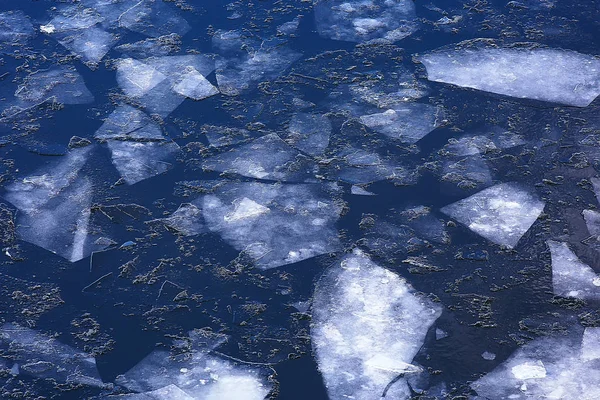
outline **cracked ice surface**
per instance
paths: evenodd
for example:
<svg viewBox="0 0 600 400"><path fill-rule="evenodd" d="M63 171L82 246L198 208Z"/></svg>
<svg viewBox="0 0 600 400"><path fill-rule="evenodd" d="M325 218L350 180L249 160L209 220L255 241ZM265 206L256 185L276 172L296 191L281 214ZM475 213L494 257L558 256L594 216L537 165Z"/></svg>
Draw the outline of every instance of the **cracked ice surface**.
<svg viewBox="0 0 600 400"><path fill-rule="evenodd" d="M490 400L511 399L532 399L591 400L600 398L600 370L597 361L600 357L600 333L598 328L586 328L584 332L558 338L541 338L528 343L518 350L506 361L491 372L474 382L471 386L482 397Z"/></svg>
<svg viewBox="0 0 600 400"><path fill-rule="evenodd" d="M88 256L91 252L103 248L92 243L92 235L88 235L92 187L91 183L87 178L79 176L79 171L87 160L89 148L84 148L73 151L63 160L52 168L29 176L8 186L5 198L21 211L17 218L19 235L22 239L59 255L73 262L77 261Z"/></svg>
<svg viewBox="0 0 600 400"><path fill-rule="evenodd" d="M204 196L196 204L203 209L204 219L210 231L217 232L237 250L245 252L260 269L267 269L294 263L320 255L337 251L340 245L335 223L340 215L341 207L317 185L307 184L270 184L249 182L247 183L232 183L218 188L215 193Z"/></svg>
<svg viewBox="0 0 600 400"><path fill-rule="evenodd" d="M418 60L425 65L429 80L520 98L532 99L581 107L588 106L600 93L600 60L592 56L568 50L541 48L534 49L512 48L479 48L477 49L439 50L424 55Z"/></svg>
<svg viewBox="0 0 600 400"><path fill-rule="evenodd" d="M316 286L313 304L313 322L311 333L313 347L330 399L334 400L352 398L357 400L382 398L389 384L402 373L416 373L421 369L411 363L422 345L429 328L441 314L441 309L425 297L418 295L404 279L392 272L375 264L362 252L356 251L327 270ZM410 399L410 392L404 377L388 387L386 398Z"/></svg>
<svg viewBox="0 0 600 400"><path fill-rule="evenodd" d="M400 40L414 33L418 28L417 20L414 3L410 0L320 0L316 0L314 5L317 29L320 35L330 39L357 42L362 42L377 39L386 39L392 41Z"/></svg>
<svg viewBox="0 0 600 400"><path fill-rule="evenodd" d="M563 297L572 297L587 300L596 299L600 299L600 276L588 265L583 263L579 259L570 249L566 243L552 241L548 241L547 244L551 252L552 262L552 281L554 294Z"/></svg>
<svg viewBox="0 0 600 400"><path fill-rule="evenodd" d="M102 126L98 130L95 135L96 138L104 140L112 139L129 140L163 140L165 139L159 126L146 114L142 111L129 105L124 104L119 106L116 110L111 113Z"/></svg>
<svg viewBox="0 0 600 400"><path fill-rule="evenodd" d="M442 208L441 211L465 225L474 232L499 245L503 245L512 248L516 246L519 240L533 224L544 209L544 202L539 200L532 194L513 183L504 183L486 189L474 195Z"/></svg>

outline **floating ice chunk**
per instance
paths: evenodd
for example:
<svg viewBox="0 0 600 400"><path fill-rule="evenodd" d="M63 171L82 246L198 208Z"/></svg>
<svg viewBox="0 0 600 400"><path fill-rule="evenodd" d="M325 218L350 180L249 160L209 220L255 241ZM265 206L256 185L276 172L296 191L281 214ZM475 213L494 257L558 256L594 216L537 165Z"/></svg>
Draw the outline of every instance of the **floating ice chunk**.
<svg viewBox="0 0 600 400"><path fill-rule="evenodd" d="M9 358L18 366L16 370L20 374L47 379L53 379L60 383L77 383L89 386L102 387L106 385L102 382L96 367L96 363L94 358L56 340L33 330L11 323L5 323L0 329L0 348L2 348L2 356Z"/></svg>
<svg viewBox="0 0 600 400"><path fill-rule="evenodd" d="M481 357L486 360L491 361L495 360L496 356L496 354L486 351L481 354Z"/></svg>
<svg viewBox="0 0 600 400"><path fill-rule="evenodd" d="M389 109L383 112L360 117L360 120L363 124L377 132L406 143L415 143L429 133L438 127L438 116L440 108L428 104L414 103L408 103L404 105L397 106L393 109Z"/></svg>
<svg viewBox="0 0 600 400"><path fill-rule="evenodd" d="M192 204L183 204L174 212L168 217L148 222L160 221L168 228L184 236L190 236L197 235L205 231L205 229L202 217L202 210Z"/></svg>
<svg viewBox="0 0 600 400"><path fill-rule="evenodd" d="M181 36L185 35L191 28L187 21L183 18L168 5L161 0L141 0L130 5L126 11L119 15L118 20L118 26L153 37L157 37L170 34L175 33Z"/></svg>
<svg viewBox="0 0 600 400"><path fill-rule="evenodd" d="M325 272L316 287L313 304L313 323L311 329L311 337L316 356L330 399L373 399L386 396L386 389L400 374L418 372L419 368L410 364L420 348L430 327L441 314L441 308L422 296L417 295L407 282L397 275L375 264L360 251L356 251ZM405 378L401 378L390 386L386 397L397 399L410 399L410 392Z"/></svg>
<svg viewBox="0 0 600 400"><path fill-rule="evenodd" d="M315 0L315 17L318 31L320 35L329 39L359 42L382 38L394 41L400 40L414 33L418 28L414 3L409 0L332 0Z"/></svg>
<svg viewBox="0 0 600 400"><path fill-rule="evenodd" d="M227 152L216 155L205 160L203 164L204 169L237 174L249 177L270 180L293 181L305 181L311 176L315 166L313 162L300 155L298 151L289 146L275 134L269 134L235 148Z"/></svg>
<svg viewBox="0 0 600 400"><path fill-rule="evenodd" d="M179 388L175 385L169 385L152 391L141 393L129 394L114 396L108 396L108 399L114 398L120 400L195 400L195 398L190 396L184 391Z"/></svg>
<svg viewBox="0 0 600 400"><path fill-rule="evenodd" d="M113 140L108 140L108 146L112 153L112 162L124 180L130 185L134 184L138 182L166 172L172 167L172 159L179 150L179 146L173 142L133 142Z"/></svg>
<svg viewBox="0 0 600 400"><path fill-rule="evenodd" d="M167 78L164 74L160 72L153 67L145 63L129 58L128 59L120 60L117 65L117 81L120 87L122 88L126 95L133 97L141 97L152 89L161 82Z"/></svg>
<svg viewBox="0 0 600 400"><path fill-rule="evenodd" d="M141 59L156 56L166 56L178 50L181 44L181 38L176 33L155 38L151 38L137 42L131 43L126 43L115 47L115 50L122 52L134 58Z"/></svg>
<svg viewBox="0 0 600 400"><path fill-rule="evenodd" d="M190 67L181 78L177 81L173 87L174 91L186 97L196 100L200 100L218 94L219 92L205 77L192 67Z"/></svg>
<svg viewBox="0 0 600 400"><path fill-rule="evenodd" d="M448 333L438 328L436 328L435 332L436 340L440 340L445 338L449 336Z"/></svg>
<svg viewBox="0 0 600 400"><path fill-rule="evenodd" d="M581 348L581 356L582 360L587 361L600 359L600 328L596 327L589 327L585 329L583 336Z"/></svg>
<svg viewBox="0 0 600 400"><path fill-rule="evenodd" d="M82 77L73 66L58 66L47 70L34 72L27 76L14 93L17 100L15 104L16 110L7 110L11 115L43 103L46 101L53 99L57 102L65 104L83 104L92 102L94 98L90 91L86 87Z"/></svg>
<svg viewBox="0 0 600 400"><path fill-rule="evenodd" d="M446 83L519 98L525 98L582 107L589 105L600 93L600 60L595 57L567 50L540 48L529 49L521 48L484 48L480 47L452 50L439 50L426 54L419 59L426 67L429 80Z"/></svg>
<svg viewBox="0 0 600 400"><path fill-rule="evenodd" d="M582 213L589 233L594 236L596 236L600 241L600 213L592 210L584 210Z"/></svg>
<svg viewBox="0 0 600 400"><path fill-rule="evenodd" d="M356 195L371 196L375 195L375 194L366 190L360 186L356 185L352 185L351 190L351 194Z"/></svg>
<svg viewBox="0 0 600 400"><path fill-rule="evenodd" d="M469 156L478 154L482 154L500 149L505 149L523 145L525 142L522 137L509 131L505 131L499 128L491 128L486 130L486 135L470 135L455 139L450 139L448 143L444 148L449 154L457 156Z"/></svg>
<svg viewBox="0 0 600 400"><path fill-rule="evenodd" d="M69 5L60 8L57 15L50 21L47 24L40 26L40 30L45 33L61 33L71 31L88 29L104 21L104 17L98 13L95 9L88 7L73 5Z"/></svg>
<svg viewBox="0 0 600 400"><path fill-rule="evenodd" d="M289 124L288 132L282 136L287 143L309 155L315 156L323 154L329 143L329 139L332 131L332 127L331 123L327 117L320 114L298 113L293 116Z"/></svg>
<svg viewBox="0 0 600 400"><path fill-rule="evenodd" d="M165 140L161 130L157 123L152 120L149 116L140 110L129 105L124 104L119 106L116 110L111 113L104 123L98 130L94 136L98 139L107 140L109 139L146 140Z"/></svg>
<svg viewBox="0 0 600 400"><path fill-rule="evenodd" d="M504 183L486 189L474 195L442 208L441 211L462 223L476 233L497 244L513 248L536 220L543 210L545 204L528 191L513 183Z"/></svg>
<svg viewBox="0 0 600 400"><path fill-rule="evenodd" d="M259 268L266 269L293 263L338 250L339 242L337 231L334 225L339 217L341 210L339 205L316 185L308 184L293 185L254 183L247 182L231 184L219 187L214 194L207 195L200 199L198 205L202 207L206 224L211 231L217 232L236 249L245 252Z"/></svg>
<svg viewBox="0 0 600 400"><path fill-rule="evenodd" d="M455 183L459 188L466 189L471 189L479 186L480 185L488 185L492 183L492 178L490 170L487 164L480 154L475 154L475 155L462 158L457 160L447 161L443 164L442 171L442 181Z"/></svg>
<svg viewBox="0 0 600 400"><path fill-rule="evenodd" d="M600 276L589 266L580 261L578 257L570 250L566 243L551 241L546 241L551 252L552 262L552 278L554 294L563 297L571 297L583 299L600 299Z"/></svg>
<svg viewBox="0 0 600 400"><path fill-rule="evenodd" d="M97 65L118 40L115 36L97 27L92 27L74 32L69 32L65 34L60 34L56 36L59 43L76 55L80 56L85 63L92 65Z"/></svg>
<svg viewBox="0 0 600 400"><path fill-rule="evenodd" d="M216 148L226 146L228 146L244 142L257 137L259 135L255 132L252 132L242 128L236 128L220 126L205 126L203 129L208 140L211 146Z"/></svg>
<svg viewBox="0 0 600 400"><path fill-rule="evenodd" d="M175 385L179 390L171 389L178 393L180 389L193 399L214 400L228 399L235 400L263 400L270 390L269 386L262 371L235 364L210 355L203 351L192 351L186 358L170 357L170 353L163 351L154 351L126 373L116 379L116 383L132 391L148 394L149 391L154 391Z"/></svg>
<svg viewBox="0 0 600 400"><path fill-rule="evenodd" d="M216 77L219 89L224 94L230 96L236 96L245 90L253 89L252 85L258 82L275 78L285 71L288 68L302 55L286 47L266 47L260 49L245 56L240 59L236 58L229 60L225 63L222 59L217 65Z"/></svg>
<svg viewBox="0 0 600 400"><path fill-rule="evenodd" d="M286 35L290 35L296 32L299 26L300 21L300 17L297 17L293 20L285 23L277 27L277 32L280 34Z"/></svg>
<svg viewBox="0 0 600 400"><path fill-rule="evenodd" d="M600 394L600 370L594 360L586 360L583 356L581 337L581 333L571 334L569 336L557 338L541 338L528 343L518 350L506 361L491 372L478 380L471 385L478 395L487 399L553 399L557 400L596 399Z"/></svg>
<svg viewBox="0 0 600 400"><path fill-rule="evenodd" d="M26 15L21 10L14 10L16 11L11 11L0 13L0 46L8 45L11 46L24 44L26 41L34 35L34 30L33 26Z"/></svg>
<svg viewBox="0 0 600 400"><path fill-rule="evenodd" d="M73 151L52 169L42 174L38 174L27 177L8 186L5 198L21 211L17 217L18 226L17 231L22 239L59 255L73 262L77 261L88 256L93 251L100 250L106 246L94 243L95 236L89 234L88 229L91 201L91 183L85 178L79 176L79 171L87 159L89 148L81 148Z"/></svg>

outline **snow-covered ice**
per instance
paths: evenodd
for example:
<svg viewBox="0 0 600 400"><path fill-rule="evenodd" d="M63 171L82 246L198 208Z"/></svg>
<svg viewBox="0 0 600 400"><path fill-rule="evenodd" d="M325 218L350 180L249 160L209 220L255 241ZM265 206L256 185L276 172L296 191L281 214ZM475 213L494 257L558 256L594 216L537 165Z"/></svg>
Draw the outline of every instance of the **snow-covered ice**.
<svg viewBox="0 0 600 400"><path fill-rule="evenodd" d="M548 241L547 244L550 250L552 259L552 281L554 294L563 297L571 297L589 300L600 299L600 275L596 274L590 266L582 262L573 252L566 243L553 241Z"/></svg>
<svg viewBox="0 0 600 400"><path fill-rule="evenodd" d="M568 50L545 48L510 48L476 47L445 50L439 50L423 55L419 59L426 67L429 80L520 98L524 98L581 107L588 106L600 93L600 58Z"/></svg>
<svg viewBox="0 0 600 400"><path fill-rule="evenodd" d="M537 198L534 194L514 183L502 183L479 192L467 198L442 208L441 211L463 224L476 233L497 244L512 248L516 246L519 240L530 228L544 209L545 203Z"/></svg>
<svg viewBox="0 0 600 400"><path fill-rule="evenodd" d="M355 250L353 254L348 255L325 272L315 288L311 334L313 347L330 399L377 399L381 398L410 399L410 392L405 377L392 382L402 374L419 373L420 367L410 364L423 344L428 330L441 314L441 307L415 292L404 279L392 272L375 264L362 252Z"/></svg>

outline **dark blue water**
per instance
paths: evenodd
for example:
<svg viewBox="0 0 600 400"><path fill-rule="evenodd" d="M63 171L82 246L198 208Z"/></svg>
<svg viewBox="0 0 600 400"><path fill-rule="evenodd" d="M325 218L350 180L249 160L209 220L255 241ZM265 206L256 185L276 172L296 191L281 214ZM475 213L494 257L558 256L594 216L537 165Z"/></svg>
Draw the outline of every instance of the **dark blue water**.
<svg viewBox="0 0 600 400"><path fill-rule="evenodd" d="M132 184L123 184L106 143L93 137L113 110L124 102L145 110L144 105L125 95L117 82L117 61L126 57L116 46L148 39L153 36L119 27L105 28L115 35L115 44L92 69L40 28L67 6L81 6L79 1L0 0L0 13L20 10L36 30L23 42L0 36L0 109L13 105L14 93L29 74L58 66L72 66L93 95L93 103L59 105L49 101L0 120L0 185L5 196L13 183L49 170L72 152L68 144L74 135L92 142L79 174L90 181L91 226L115 244L74 262L28 241L19 232L20 205L0 199L0 322L17 324L54 337L62 343L94 357L101 381L111 383L157 349L185 353L172 342L199 328L229 337L216 351L220 357L257 368L274 382L271 397L279 399L329 399L311 344L311 309L300 310L298 302L309 305L321 273L354 248L364 249L376 263L404 277L412 287L443 309L440 317L430 329L414 361L428 373L422 391L415 386L412 398L464 398L474 394L469 384L502 364L523 344L574 324L585 327L600 326L598 302L567 299L553 295L551 259L545 240L566 241L580 260L600 272L597 248L588 244L590 234L581 216L582 210L598 207L590 181L599 166L593 150L579 157L581 132L598 134L598 99L583 109L459 88L426 80L426 69L412 57L474 38L492 38L499 47L526 41L597 56L600 45L599 7L596 1L470 1L414 2L419 29L401 41L364 43L328 39L319 34L311 1L165 1L160 4L191 26L169 55L219 54L212 38L216 30L242 32L247 47L281 47L299 54L288 67L253 81L235 97L220 94L198 101L187 99L167 115L153 115L163 134L179 146L166 171ZM299 107L296 98L313 104L309 111L327 115L332 125L330 144L309 180L323 186L336 181L340 190L332 197L344 208L334 225L340 244L332 252L263 271L216 231L186 236L151 221L168 216L181 206L209 193L198 181L271 182L278 180L220 173L202 167L207 158L219 154L205 134L213 125L247 130L256 138L272 132L283 135ZM361 126L351 109L366 106L347 88L354 83L378 82L392 91L403 71L428 88L418 102L442 107L445 121L413 145L394 141ZM501 248L443 214L440 208L501 182L517 182L530 188L545 204L544 211L513 249ZM523 144L483 155L483 163L489 168L490 180L465 186L443 176L448 159L442 151L450 139L484 131L495 125L522 136ZM0 386L3 398L99 398L130 390L102 388L9 371L14 355L3 340L0 355L9 361L0 364ZM450 235L447 241L426 240L417 229L410 232L419 243L407 247L405 237L388 249L368 247L367 239L381 234L369 224L369 218L402 225L402 210L425 205ZM347 146L376 151L388 164L401 165L412 174L410 180L388 175L357 183L341 174L334 158ZM298 17L300 22L292 34L280 34L277 27ZM411 257L427 261L436 270L420 269L404 261ZM351 195L351 184L360 183L376 196ZM219 55L235 68L240 48ZM218 87L217 69L205 77ZM480 357L485 350L497 355L492 362ZM459 18L452 24L437 23L444 16ZM436 328L449 335L436 341ZM286 236L286 224L274 228ZM444 384L444 395L431 389ZM154 25L162 26L160 12Z"/></svg>

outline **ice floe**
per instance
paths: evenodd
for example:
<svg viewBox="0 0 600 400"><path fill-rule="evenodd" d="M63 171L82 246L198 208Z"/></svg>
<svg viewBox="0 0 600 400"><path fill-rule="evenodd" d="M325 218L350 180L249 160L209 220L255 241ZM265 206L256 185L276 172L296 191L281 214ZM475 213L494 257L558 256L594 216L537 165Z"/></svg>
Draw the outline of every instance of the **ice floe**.
<svg viewBox="0 0 600 400"><path fill-rule="evenodd" d="M129 105L124 104L117 107L108 117L100 128L96 131L95 135L96 139L107 140L111 139L148 141L153 140L165 140L159 125L155 122L146 114L142 111Z"/></svg>
<svg viewBox="0 0 600 400"><path fill-rule="evenodd" d="M203 164L203 169L236 174L249 177L267 180L300 182L308 180L314 174L316 166L313 161L285 143L277 134L269 134L234 148L226 152L215 155L206 159Z"/></svg>
<svg viewBox="0 0 600 400"><path fill-rule="evenodd" d="M536 339L520 348L506 361L491 372L476 381L471 385L478 395L490 400L511 399L532 399L591 400L600 397L600 370L597 363L599 343L598 338L598 328L586 328L582 338L581 332L571 333L564 337L548 337Z"/></svg>
<svg viewBox="0 0 600 400"><path fill-rule="evenodd" d="M89 233L89 227L92 185L88 178L84 176L80 176L79 171L87 160L90 147L73 150L52 168L44 170L24 178L6 187L7 192L4 197L21 211L17 219L18 226L17 231L22 239L59 255L73 262L86 257L93 251L105 248L93 242L97 237Z"/></svg>
<svg viewBox="0 0 600 400"><path fill-rule="evenodd" d="M179 152L179 146L173 142L135 142L115 140L108 140L108 146L112 155L112 161L124 180L131 185L141 181L166 172L172 168L175 155Z"/></svg>
<svg viewBox="0 0 600 400"><path fill-rule="evenodd" d="M174 33L182 36L186 34L191 28L187 21L182 17L170 6L161 0L141 0L136 2L129 2L126 10L119 15L117 19L119 27L123 27L132 31L144 34L153 37L158 37Z"/></svg>
<svg viewBox="0 0 600 400"><path fill-rule="evenodd" d="M14 10L16 11L11 11L0 13L0 52L5 51L13 46L19 46L25 44L34 34L34 28L27 16L21 10Z"/></svg>
<svg viewBox="0 0 600 400"><path fill-rule="evenodd" d="M5 359L11 361L14 375L28 375L34 377L46 379L52 379L59 383L76 383L88 386L107 387L102 381L97 370L95 359L89 355L61 343L57 340L28 328L12 323L4 323L0 329L0 346L2 353L0 360Z"/></svg>
<svg viewBox="0 0 600 400"><path fill-rule="evenodd" d="M537 199L534 194L513 183L503 183L486 189L458 202L443 207L441 211L462 223L476 233L497 244L512 248L516 246L519 240L530 228L544 209L544 202Z"/></svg>
<svg viewBox="0 0 600 400"><path fill-rule="evenodd" d="M287 132L283 134L283 138L287 143L309 155L316 156L323 154L329 143L329 139L332 131L332 127L331 123L327 117L320 114L299 113L292 116Z"/></svg>
<svg viewBox="0 0 600 400"><path fill-rule="evenodd" d="M217 188L214 194L206 195L195 204L202 208L204 219L210 231L217 232L236 249L245 253L261 270L294 263L320 255L338 251L340 244L335 224L341 212L341 207L332 197L317 185L309 184L270 184L249 182L247 183L231 183ZM331 186L332 191L338 188Z"/></svg>
<svg viewBox="0 0 600 400"><path fill-rule="evenodd" d="M404 279L392 272L375 264L363 252L355 251L327 270L316 286L314 297L311 337L318 364L330 399L374 399L382 398L407 399L411 396L406 378L401 376L420 372L420 367L413 365L413 359L422 346L429 328L441 314L441 308L423 296L417 294Z"/></svg>
<svg viewBox="0 0 600 400"><path fill-rule="evenodd" d="M572 297L587 300L595 300L600 299L600 275L596 274L590 266L582 262L573 252L566 243L553 241L548 241L547 244L550 250L552 259L552 281L554 294L563 297Z"/></svg>
<svg viewBox="0 0 600 400"><path fill-rule="evenodd" d="M363 42L375 39L386 39L390 41L400 40L414 33L418 28L414 2L410 0L332 0L315 0L314 10L317 28L320 35L330 39L357 42Z"/></svg>
<svg viewBox="0 0 600 400"><path fill-rule="evenodd" d="M385 111L381 113L366 115L360 117L360 121L368 127L379 133L406 143L415 143L429 133L439 126L438 115L442 109L431 105L416 103L408 103Z"/></svg>
<svg viewBox="0 0 600 400"><path fill-rule="evenodd" d="M436 51L423 55L419 59L426 67L429 80L520 98L532 99L581 107L589 105L600 93L600 58L568 50L545 48L510 48L476 47Z"/></svg>

